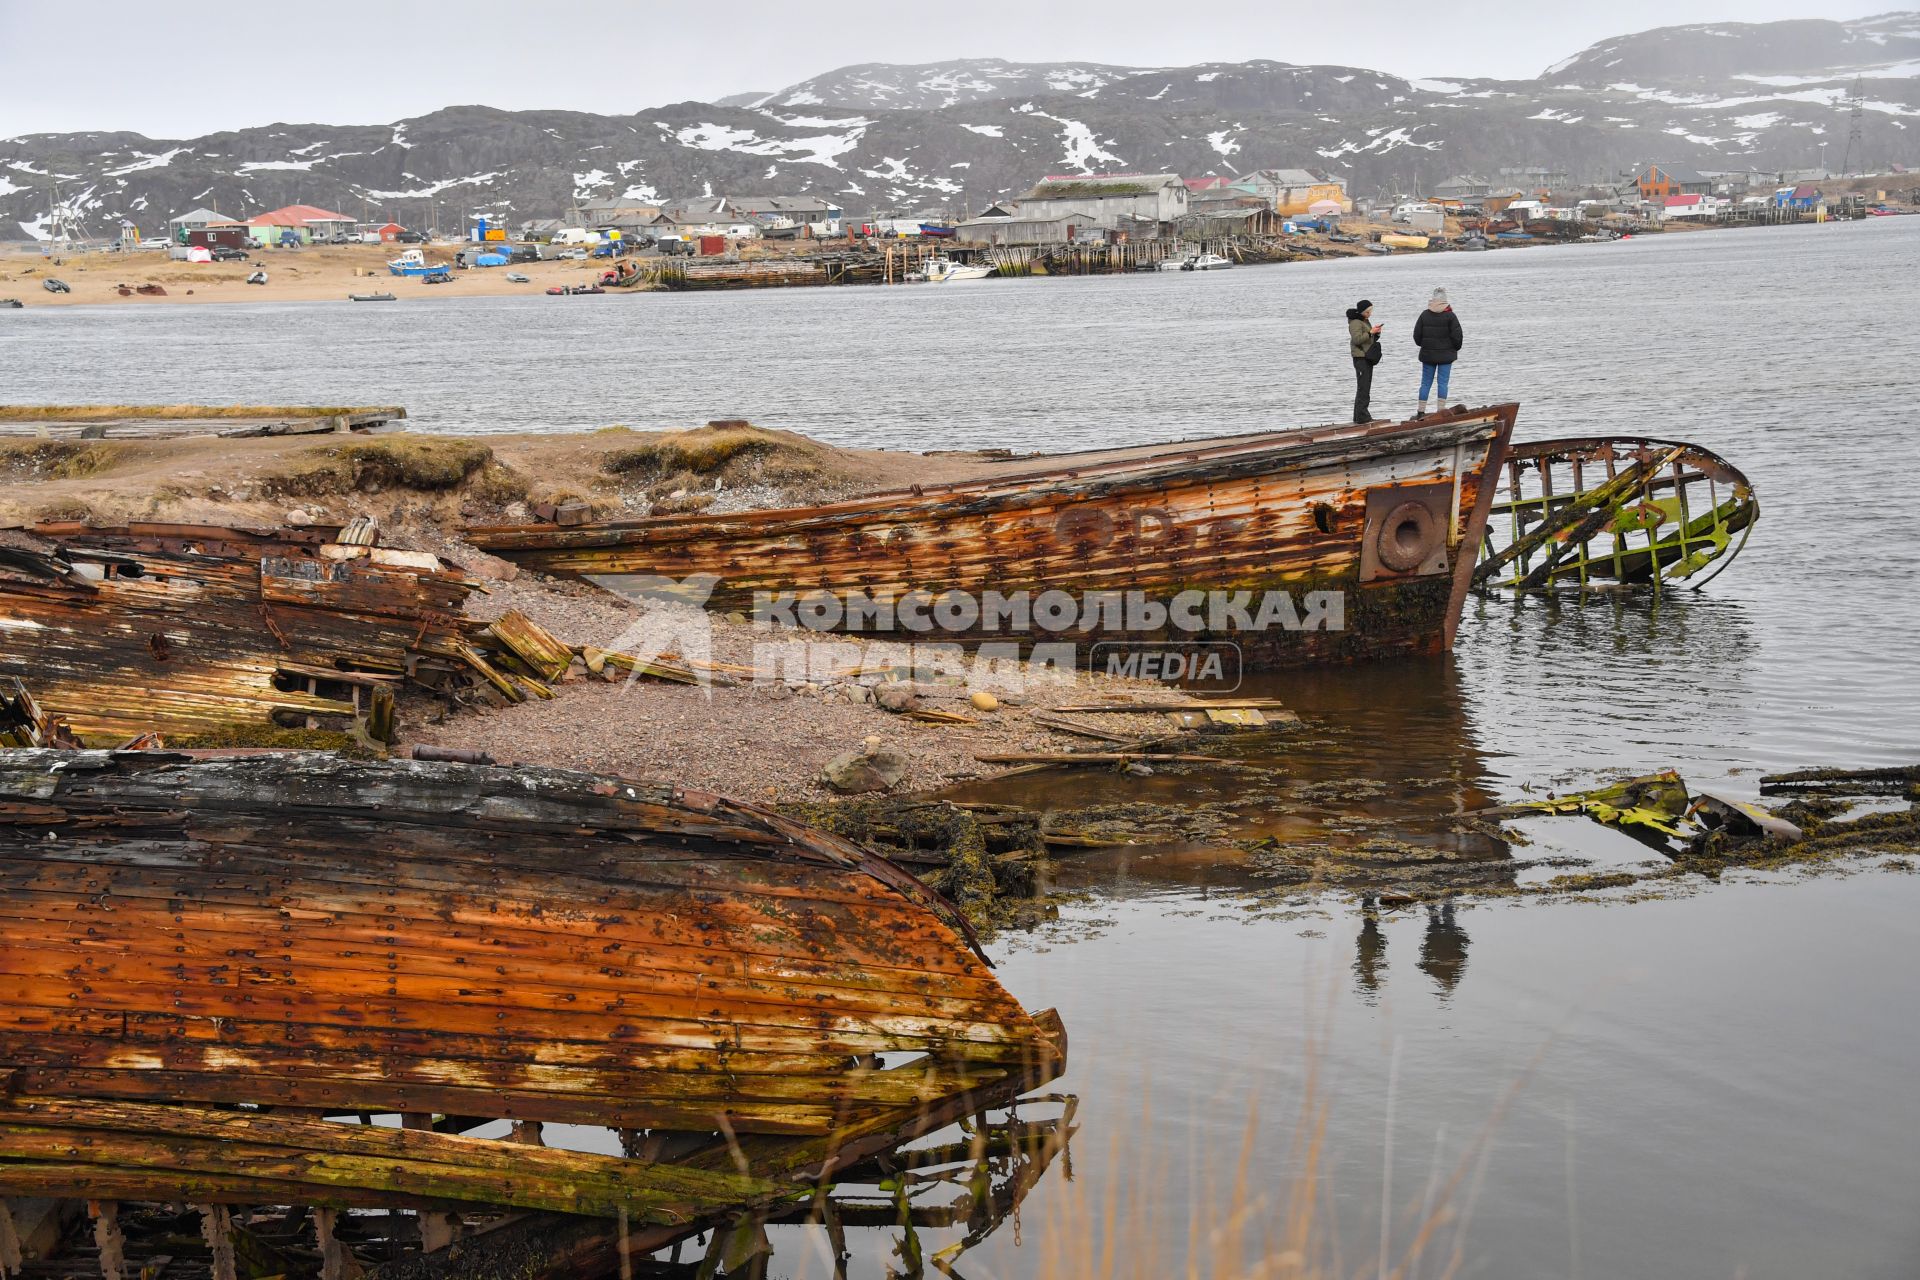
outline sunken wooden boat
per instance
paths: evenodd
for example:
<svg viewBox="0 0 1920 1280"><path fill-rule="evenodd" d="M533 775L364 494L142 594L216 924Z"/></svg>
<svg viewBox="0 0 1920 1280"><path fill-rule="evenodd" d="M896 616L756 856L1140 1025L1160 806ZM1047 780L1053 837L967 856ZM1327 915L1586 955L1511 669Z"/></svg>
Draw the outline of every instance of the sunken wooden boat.
<svg viewBox="0 0 1920 1280"><path fill-rule="evenodd" d="M1249 665L1283 665L1445 651L1452 642L1518 405L1506 404L1398 423L1385 422L1195 440L1169 445L1065 455L997 466L983 479L872 494L823 506L561 526L537 524L469 528L472 544L537 570L590 577L617 588L625 576L711 581L708 608L760 612L770 594L903 599L911 595L1066 592L1080 603L1070 623L1055 629L997 619L919 629L863 614L823 627L918 640L1126 642L1238 643ZM1207 608L1202 626L1175 626L1167 609L1182 592L1287 593L1302 614L1315 594L1337 598L1337 607L1299 625L1223 626ZM1141 597L1135 617L1112 594Z"/></svg>
<svg viewBox="0 0 1920 1280"><path fill-rule="evenodd" d="M0 755L0 1195L240 1204L539 1210L631 1223L637 1249L749 1206L792 1197L795 1183L1011 1098L1062 1070L1065 1041L1052 1014L1029 1015L994 978L953 908L906 872L857 846L755 807L658 783L533 768L349 759L317 753L27 750ZM541 1121L613 1128L626 1157L525 1145ZM472 1133L501 1120L514 1122L516 1143ZM354 1122L370 1113L400 1114L401 1128Z"/></svg>
<svg viewBox="0 0 1920 1280"><path fill-rule="evenodd" d="M1719 454L1693 443L1640 437L1595 436L1529 442L1511 446L1502 467L1499 487L1483 536L1475 583L1529 591L1603 586L1699 588L1723 571L1744 547L1759 516L1759 503L1748 477Z"/></svg>

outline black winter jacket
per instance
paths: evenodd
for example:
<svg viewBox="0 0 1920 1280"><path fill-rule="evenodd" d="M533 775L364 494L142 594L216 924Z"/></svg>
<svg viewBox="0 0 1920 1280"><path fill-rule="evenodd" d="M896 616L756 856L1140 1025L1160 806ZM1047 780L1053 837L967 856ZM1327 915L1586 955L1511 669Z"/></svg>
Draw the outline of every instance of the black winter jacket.
<svg viewBox="0 0 1920 1280"><path fill-rule="evenodd" d="M1463 329L1457 316L1450 307L1440 313L1424 308L1413 326L1412 340L1419 349L1419 360L1425 364L1441 365L1453 363L1463 345Z"/></svg>

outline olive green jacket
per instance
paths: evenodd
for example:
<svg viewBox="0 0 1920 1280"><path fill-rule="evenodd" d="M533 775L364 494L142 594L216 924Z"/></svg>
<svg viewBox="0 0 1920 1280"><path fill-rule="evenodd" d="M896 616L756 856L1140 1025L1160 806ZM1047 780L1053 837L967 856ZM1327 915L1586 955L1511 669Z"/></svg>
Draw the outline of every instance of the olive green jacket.
<svg viewBox="0 0 1920 1280"><path fill-rule="evenodd" d="M1350 352L1353 359L1365 359L1375 339L1370 323L1363 317L1357 317L1349 320Z"/></svg>

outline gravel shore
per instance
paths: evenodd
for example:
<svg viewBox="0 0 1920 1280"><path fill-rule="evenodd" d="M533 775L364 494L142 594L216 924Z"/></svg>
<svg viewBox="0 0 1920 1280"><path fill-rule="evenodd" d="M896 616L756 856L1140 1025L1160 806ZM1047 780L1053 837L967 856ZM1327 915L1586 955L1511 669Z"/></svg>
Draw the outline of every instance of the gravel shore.
<svg viewBox="0 0 1920 1280"><path fill-rule="evenodd" d="M877 680L743 680L733 686L692 686L621 675L613 681L588 674L577 664L551 699L447 713L427 702L403 710L402 735L405 742L480 750L500 760L654 777L750 800L820 798L835 794L820 782L821 769L840 753L878 745L896 749L908 763L895 794L928 790L1003 770L975 759L980 754L1066 751L1099 747L1098 743L1036 724L1032 712L1152 690L1158 686L1045 671L1021 679L1018 693L1001 692L992 711L974 707L965 675L911 680L920 707L966 715L977 724L926 724L867 701ZM710 657L717 662L752 665L756 646L781 641L785 635L682 606L645 606L584 583L520 574L509 580L492 580L469 601L469 613L489 619L516 609L571 644L629 651L675 652L675 638L710 635ZM1143 736L1168 734L1173 728L1162 714L1118 714L1084 718L1100 731ZM462 544L440 540L436 550L479 574L512 573L511 567ZM809 637L814 642L868 655L872 666L890 661L891 645L867 652L856 641ZM408 545L423 545L425 535L409 536Z"/></svg>

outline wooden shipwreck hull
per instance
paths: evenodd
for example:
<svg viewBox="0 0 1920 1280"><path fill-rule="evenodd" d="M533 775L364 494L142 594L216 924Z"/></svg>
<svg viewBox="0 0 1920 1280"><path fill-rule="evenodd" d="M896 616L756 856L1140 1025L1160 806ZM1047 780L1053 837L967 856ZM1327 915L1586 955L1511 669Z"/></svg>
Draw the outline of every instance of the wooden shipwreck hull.
<svg viewBox="0 0 1920 1280"><path fill-rule="evenodd" d="M905 872L851 844L753 807L658 784L540 769L345 760L316 753L0 751L0 1194L251 1204L502 1206L631 1219L667 1230L793 1192L792 1180L1002 1101L1060 1071L1065 1043L1050 1015L1030 1016L994 979L949 906ZM468 1134L497 1119L607 1126L623 1131L631 1158L553 1151ZM398 1112L408 1119L398 1130L326 1117Z"/></svg>
<svg viewBox="0 0 1920 1280"><path fill-rule="evenodd" d="M919 640L1236 641L1252 663L1274 665L1441 651L1450 646L1517 406L1509 404L1397 424L1344 425L1049 458L974 481L869 495L824 506L571 526L527 525L470 528L469 542L532 568L612 580L625 575L712 579L708 608L751 611L767 592L901 598L911 594L1065 591L1083 602L1071 624L1060 629L979 623L914 634L896 622L892 637ZM1135 593L1164 606L1183 592L1272 592L1338 594L1338 626L1243 630L1141 625L1086 597L1100 593ZM889 632L866 617L824 629Z"/></svg>
<svg viewBox="0 0 1920 1280"><path fill-rule="evenodd" d="M365 523L347 531L263 530L158 523L105 527L60 523L0 531L0 675L22 678L51 715L66 722L84 742L117 742L149 731L226 740L235 725L344 728L366 710L373 690L412 681L438 688L452 680L483 679L513 698L524 688L490 661L486 625L463 619L463 606L474 586L459 569L431 554L381 547Z"/></svg>

